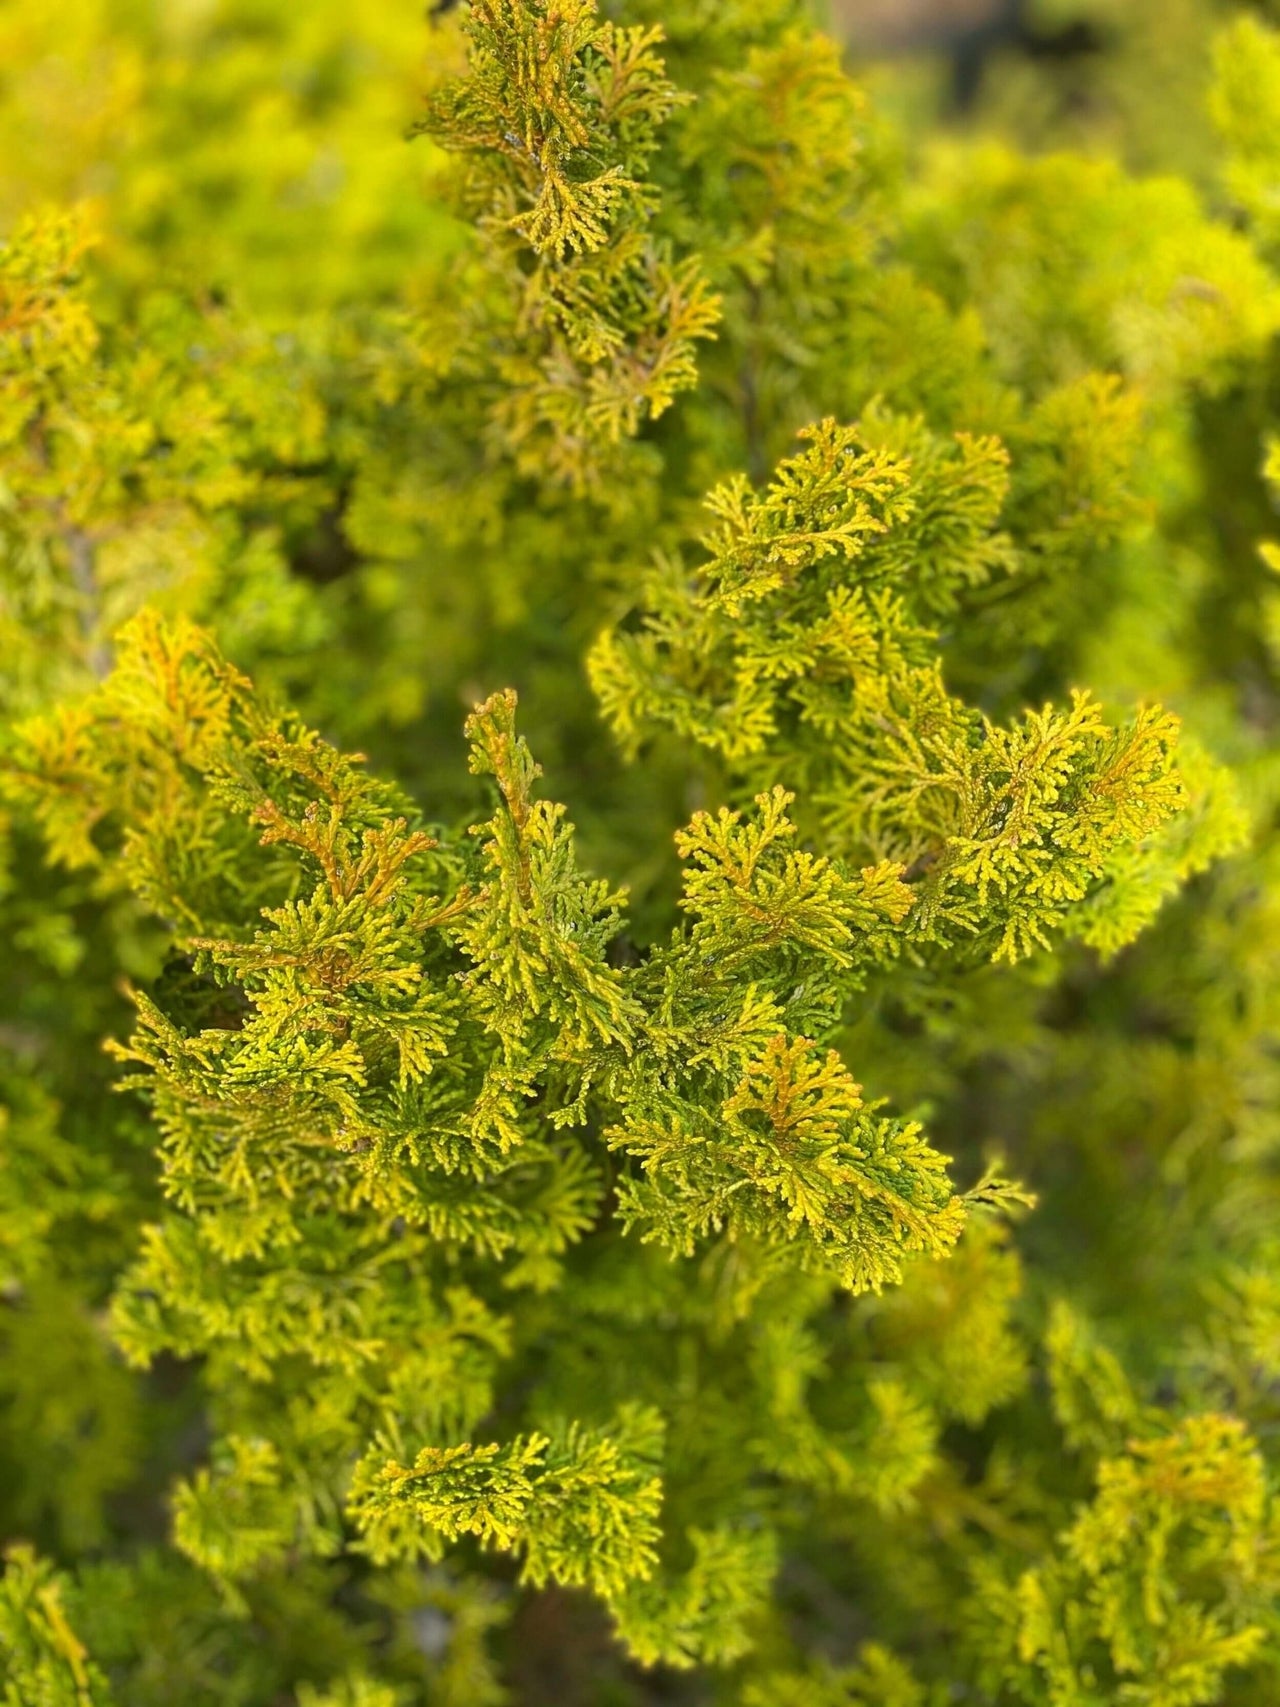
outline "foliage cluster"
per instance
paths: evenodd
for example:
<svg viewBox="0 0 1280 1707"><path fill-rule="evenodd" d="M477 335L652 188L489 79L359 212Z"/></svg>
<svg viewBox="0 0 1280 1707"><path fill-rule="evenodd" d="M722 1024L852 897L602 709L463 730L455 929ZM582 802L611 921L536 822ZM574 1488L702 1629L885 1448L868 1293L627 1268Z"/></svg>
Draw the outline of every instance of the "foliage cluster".
<svg viewBox="0 0 1280 1707"><path fill-rule="evenodd" d="M0 90L0 915L9 949L0 976L0 1681L14 1707L539 1707L944 1707L1268 1707L1280 1681L1278 1004L1280 488L1280 35L1251 15L1218 36L1199 180L894 125L797 0L474 0L426 23L410 8L14 0L0 21L9 74Z"/></svg>

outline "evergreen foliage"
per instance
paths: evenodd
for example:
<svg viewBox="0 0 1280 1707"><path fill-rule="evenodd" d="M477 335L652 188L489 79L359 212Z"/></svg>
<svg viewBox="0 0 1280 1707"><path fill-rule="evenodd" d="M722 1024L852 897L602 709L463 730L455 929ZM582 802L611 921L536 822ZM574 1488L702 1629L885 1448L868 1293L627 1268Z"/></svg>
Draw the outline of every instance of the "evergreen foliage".
<svg viewBox="0 0 1280 1707"><path fill-rule="evenodd" d="M1219 35L1198 181L908 126L911 74L876 73L879 107L799 1L476 0L436 17L246 0L167 10L123 0L13 1L0 27L12 71L0 92L0 911L10 952L0 973L0 1681L14 1707L473 1707L679 1703L750 1707L1267 1707L1280 1665L1276 993L1280 682L1275 374L1280 34L1252 15Z"/></svg>

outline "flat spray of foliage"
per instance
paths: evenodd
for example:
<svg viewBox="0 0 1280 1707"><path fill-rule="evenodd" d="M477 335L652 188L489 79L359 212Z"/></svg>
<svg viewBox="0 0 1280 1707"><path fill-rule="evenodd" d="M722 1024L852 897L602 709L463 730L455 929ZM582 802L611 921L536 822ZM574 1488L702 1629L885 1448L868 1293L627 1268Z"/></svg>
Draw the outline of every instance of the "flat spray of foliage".
<svg viewBox="0 0 1280 1707"><path fill-rule="evenodd" d="M1280 598L1274 525L1280 37L1247 20L1217 46L1212 195L1093 159L894 133L797 1L475 0L437 20L230 0L202 9L14 0L0 100L0 913L10 950L0 984L0 1688L11 1707L945 1707L1270 1707L1280 1689L1278 1161Z"/></svg>

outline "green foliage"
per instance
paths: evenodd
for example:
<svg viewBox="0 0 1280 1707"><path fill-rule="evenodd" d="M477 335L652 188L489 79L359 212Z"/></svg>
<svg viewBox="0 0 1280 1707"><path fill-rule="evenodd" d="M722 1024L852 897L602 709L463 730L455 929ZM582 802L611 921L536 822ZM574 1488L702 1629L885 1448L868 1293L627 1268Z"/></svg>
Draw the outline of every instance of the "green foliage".
<svg viewBox="0 0 1280 1707"><path fill-rule="evenodd" d="M661 1483L652 1472L661 1450L661 1418L639 1412L621 1419L621 1432L612 1436L570 1427L559 1442L539 1435L518 1439L505 1446L424 1448L411 1466L364 1463L357 1470L351 1497L356 1520L375 1561L424 1550L429 1556L445 1541L470 1533L499 1551L523 1554L522 1578L538 1587L551 1580L570 1585L586 1583L607 1599L616 1596L634 1579L648 1577L654 1565Z"/></svg>
<svg viewBox="0 0 1280 1707"><path fill-rule="evenodd" d="M244 644L271 649L298 641L317 618L289 581L279 544L291 512L312 507L305 483L285 471L317 458L322 444L323 405L260 332L217 310L153 291L128 331L96 312L82 273L93 235L83 214L29 216L0 248L0 474L6 577L0 605L0 634L8 660L2 692L8 713L25 713L110 667L109 635L144 602L201 612L216 599Z"/></svg>
<svg viewBox="0 0 1280 1707"><path fill-rule="evenodd" d="M1157 1440L1135 1441L1125 1455L1100 1462L1097 1494L1062 1537L1057 1557L1024 1573L1008 1598L1010 1651L1003 1673L992 1666L987 1687L1008 1687L1016 1700L1082 1702L1097 1698L1099 1684L1121 1699L1164 1707L1193 1707L1221 1699L1224 1673L1253 1659L1274 1624L1275 1586L1268 1497L1260 1457L1237 1420L1204 1414ZM979 1590L990 1600L993 1583Z"/></svg>
<svg viewBox="0 0 1280 1707"><path fill-rule="evenodd" d="M1275 33L1253 17L1242 16L1218 38L1211 111L1227 152L1224 183L1234 202L1244 211L1268 246L1275 242L1274 187L1280 162L1280 138L1276 131L1277 114L1280 109L1280 46Z"/></svg>
<svg viewBox="0 0 1280 1707"><path fill-rule="evenodd" d="M947 694L924 620L955 607L964 586L986 583L1007 548L993 526L1004 494L1004 457L998 446L962 439L951 459L916 428L906 430L907 446L924 439L922 459L893 453L894 424L875 420L869 433L827 422L809 431L813 446L781 465L767 492L757 497L744 480L719 488L707 503L718 524L704 541L709 560L691 577L661 568L648 583L646 622L638 633L607 633L593 652L594 681L613 723L634 748L647 727L664 724L723 755L733 775L760 784L784 775L815 805L821 841L851 860L891 860L915 878L907 939L950 947L971 936L1011 961L1043 945L1118 855L1156 832L1184 799L1170 763L1175 725L1153 711L1118 731L1107 728L1096 705L1078 693L1067 712L1048 707L1005 730Z"/></svg>
<svg viewBox="0 0 1280 1707"><path fill-rule="evenodd" d="M63 1602L63 1585L53 1570L28 1547L19 1544L8 1549L0 1590L0 1657L6 1702L18 1707L38 1703L52 1707L93 1707L110 1702L106 1684L68 1620Z"/></svg>
<svg viewBox="0 0 1280 1707"><path fill-rule="evenodd" d="M921 1707L924 1694L897 1657L873 1643L863 1648L856 1668L837 1668L825 1663L816 1665L801 1673L775 1673L747 1686L742 1698L743 1707Z"/></svg>
<svg viewBox="0 0 1280 1707"><path fill-rule="evenodd" d="M628 1182L618 1198L627 1225L653 1223L647 1233L682 1254L692 1254L698 1236L724 1225L734 1239L755 1237L767 1245L796 1239L856 1291L900 1279L899 1252L941 1253L959 1235L963 1209L950 1192L943 1159L930 1149L916 1126L866 1116L860 1092L834 1050L817 1059L809 1039L772 1035L719 1109L676 1112L664 1098L663 1119L638 1121L610 1132L610 1142L641 1160L645 1178Z"/></svg>
<svg viewBox="0 0 1280 1707"><path fill-rule="evenodd" d="M125 0L13 1L0 24L0 800L0 1533L0 1678L12 1703L219 1707L761 1707L1268 1706L1277 1691L1277 1209L1280 596L1275 587L1275 34L1251 18L1221 36L1210 105L1225 159L1176 174L1209 136L1197 118L1175 160L1131 90L1123 121L1164 175L927 128L909 69L854 79L801 4L478 0L440 17L246 0L167 9ZM1118 0L1095 94L1137 53L1140 25ZM1205 34L1192 0L1169 41Z"/></svg>
<svg viewBox="0 0 1280 1707"><path fill-rule="evenodd" d="M522 472L558 476L576 484L597 479L599 451L659 416L696 380L695 342L712 334L719 312L695 261L679 261L647 231L658 197L644 178L660 132L678 97L656 51L660 30L601 22L593 0L530 7L507 0L482 0L467 11L468 73L433 89L422 128L448 149L464 152L470 168L460 187L461 206L477 221L504 294L519 280L519 294L501 307L496 325L467 327L471 343L507 346L495 365L504 388L495 419ZM527 271L518 262L523 250L535 259Z"/></svg>

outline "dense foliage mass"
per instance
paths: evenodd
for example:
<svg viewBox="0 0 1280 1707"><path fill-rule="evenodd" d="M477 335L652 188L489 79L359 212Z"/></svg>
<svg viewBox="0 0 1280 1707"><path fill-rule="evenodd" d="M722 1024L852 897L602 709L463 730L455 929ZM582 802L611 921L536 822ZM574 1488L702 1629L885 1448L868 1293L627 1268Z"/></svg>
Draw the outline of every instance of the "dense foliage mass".
<svg viewBox="0 0 1280 1707"><path fill-rule="evenodd" d="M1132 157L1024 149L929 124L912 72L868 74L878 105L798 0L474 0L430 18L399 2L13 0L0 16L0 916L0 1686L12 1707L946 1707L1268 1707L1280 1697L1280 584L1280 32L1189 3L1168 25L1168 52L1216 42L1177 150L1144 115L1138 8L1094 6L1115 36L1089 86ZM981 97L1039 144L1060 131L1061 66Z"/></svg>

